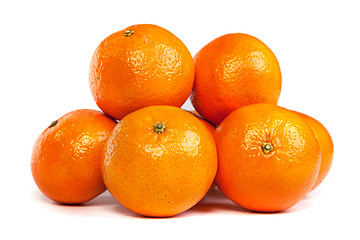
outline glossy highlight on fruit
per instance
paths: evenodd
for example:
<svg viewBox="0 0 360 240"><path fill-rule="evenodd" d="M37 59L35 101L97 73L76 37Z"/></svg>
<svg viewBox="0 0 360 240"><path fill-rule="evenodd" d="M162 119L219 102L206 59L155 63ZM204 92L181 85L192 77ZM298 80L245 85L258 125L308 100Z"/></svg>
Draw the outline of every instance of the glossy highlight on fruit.
<svg viewBox="0 0 360 240"><path fill-rule="evenodd" d="M102 171L104 181L109 191L115 199L125 207L134 212L141 215L157 217L167 217L176 215L185 211L193 206L202 199L212 184L217 170L217 157L216 146L211 134L202 122L190 113L182 109L170 106L151 106L136 111L122 118L109 138L105 147Z"/></svg>

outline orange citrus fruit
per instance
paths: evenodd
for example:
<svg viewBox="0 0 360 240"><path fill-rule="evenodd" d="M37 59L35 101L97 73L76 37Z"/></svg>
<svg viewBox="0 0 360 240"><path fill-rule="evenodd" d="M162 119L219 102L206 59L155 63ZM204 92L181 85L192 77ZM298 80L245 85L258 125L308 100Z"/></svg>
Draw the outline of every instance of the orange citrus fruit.
<svg viewBox="0 0 360 240"><path fill-rule="evenodd" d="M193 86L194 78L194 65L192 57L190 53L182 41L170 32L158 26L149 24L141 24L128 27L121 31L112 34L103 40L96 49L91 60L89 79L90 87L91 91L96 103L102 111L114 118L120 119L131 112L144 107L154 105L168 105L181 107L190 95Z"/></svg>
<svg viewBox="0 0 360 240"><path fill-rule="evenodd" d="M151 106L136 111L122 118L109 138L105 147L102 171L105 184L114 198L125 207L134 212L141 215L157 217L167 217L182 213L193 206L202 199L210 187L216 174L217 164L217 157L216 146L211 134L204 125L193 115L179 108L170 106Z"/></svg>
<svg viewBox="0 0 360 240"><path fill-rule="evenodd" d="M277 59L273 52L262 42L258 39L250 35L239 33L234 33L221 36L212 41L202 48L194 57L195 67L195 81L191 96L192 103L196 111L207 120L217 125L232 111L242 106L255 103L271 103L276 104L280 96L282 79L279 64Z"/></svg>
<svg viewBox="0 0 360 240"><path fill-rule="evenodd" d="M115 126L116 122L102 113L98 111L86 109L81 109L70 112L55 121L39 135L34 145L31 160L31 168L33 177L38 187L44 195L56 202L66 204L76 204L85 202L90 200L107 190L102 179L101 168L102 150L107 139Z"/></svg>
<svg viewBox="0 0 360 240"><path fill-rule="evenodd" d="M245 208L255 211L272 212L284 210L291 207L304 197L314 185L319 172L320 164L320 150L318 142L310 127L297 114L273 104L260 103L241 107L228 115L215 131L214 138L217 146L219 163L217 175L215 180L218 187L228 198Z"/></svg>
<svg viewBox="0 0 360 240"><path fill-rule="evenodd" d="M295 112L300 115L304 121L308 124L313 131L319 143L321 154L321 162L319 174L316 181L314 187L311 189L315 189L325 178L330 170L332 164L334 151L334 147L333 142L331 136L323 124L322 124L317 120L305 114L299 112Z"/></svg>

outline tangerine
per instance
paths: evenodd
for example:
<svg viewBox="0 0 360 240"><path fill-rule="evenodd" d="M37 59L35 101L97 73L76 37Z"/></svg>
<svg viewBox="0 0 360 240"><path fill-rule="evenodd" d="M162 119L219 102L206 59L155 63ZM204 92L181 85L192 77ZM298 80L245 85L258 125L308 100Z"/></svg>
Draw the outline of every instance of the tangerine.
<svg viewBox="0 0 360 240"><path fill-rule="evenodd" d="M230 113L234 110L242 106L257 103L271 103L276 104L280 95L282 81L280 67L277 59L273 52L260 40L250 35L239 33L234 33L221 36L212 41L202 48L194 57L195 67L195 80L193 89L191 95L191 101L196 111L207 120L217 125Z"/></svg>
<svg viewBox="0 0 360 240"><path fill-rule="evenodd" d="M306 195L314 185L320 169L320 149L316 138L310 127L296 114L288 110L273 104L260 103L244 106L230 113L218 127L213 135L217 146L219 164L215 181L219 189L230 199L243 207L254 211L267 212L281 211L290 208Z"/></svg>
<svg viewBox="0 0 360 240"><path fill-rule="evenodd" d="M194 63L191 54L181 40L165 29L155 25L147 24L140 24L128 27L121 31L112 34L103 40L96 49L91 60L89 79L90 88L94 99L99 108L107 114L116 119L120 119L131 112L144 107L154 105L168 105L181 107L190 95L193 86L194 78Z"/></svg>
<svg viewBox="0 0 360 240"><path fill-rule="evenodd" d="M101 162L102 150L106 140L116 125L115 121L99 111L87 109L80 109L68 113L51 123L49 127L44 130L37 139L33 148L31 160L31 168L33 177L38 187L43 194L55 202L66 204L76 204L83 203L92 199L106 190L105 186L102 179L101 168Z"/></svg>
<svg viewBox="0 0 360 240"><path fill-rule="evenodd" d="M150 106L133 112L121 119L106 143L102 170L104 182L112 196L126 208L140 215L156 217L169 217L183 212L190 208L200 201L210 188L216 174L217 164L217 157L216 146L211 134L200 120L190 113L178 108L170 106Z"/></svg>

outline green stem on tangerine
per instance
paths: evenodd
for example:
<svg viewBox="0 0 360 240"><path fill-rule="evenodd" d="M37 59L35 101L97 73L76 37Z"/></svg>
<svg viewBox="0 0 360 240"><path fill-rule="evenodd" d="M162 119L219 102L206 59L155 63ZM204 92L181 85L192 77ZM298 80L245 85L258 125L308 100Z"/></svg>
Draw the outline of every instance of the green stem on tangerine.
<svg viewBox="0 0 360 240"><path fill-rule="evenodd" d="M132 30L127 30L126 32L125 30L124 36L126 37L130 36L134 34L134 31Z"/></svg>
<svg viewBox="0 0 360 240"><path fill-rule="evenodd" d="M154 125L153 124L154 130L154 132L157 133L163 133L165 130L166 125L165 125L162 123L158 123Z"/></svg>
<svg viewBox="0 0 360 240"><path fill-rule="evenodd" d="M262 145L262 151L266 154L270 153L274 148L273 147L271 144L272 143L267 142L263 142Z"/></svg>

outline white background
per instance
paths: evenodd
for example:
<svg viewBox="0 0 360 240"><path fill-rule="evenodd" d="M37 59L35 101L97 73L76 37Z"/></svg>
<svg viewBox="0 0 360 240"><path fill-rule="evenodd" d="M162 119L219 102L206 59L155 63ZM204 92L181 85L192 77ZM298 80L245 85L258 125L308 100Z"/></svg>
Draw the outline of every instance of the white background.
<svg viewBox="0 0 360 240"><path fill-rule="evenodd" d="M29 239L107 239L111 238L122 239L163 239L210 239L214 238L263 239L322 239L326 238L359 239L360 169L359 111L360 95L360 38L359 34L360 8L354 1L265 1L192 1L2 1L0 5L1 36L0 40L1 120L0 128L1 152L1 182L0 214L2 221L0 239L19 239L25 236ZM164 27L180 38L187 46L193 55L203 46L215 38L224 34L235 32L247 33L257 37L268 45L278 58L282 70L283 84L279 105L305 113L316 118L324 124L332 135L335 147L334 163L326 180L294 207L284 212L273 214L259 214L246 211L232 203L218 192L213 192L192 209L173 218L158 219L141 217L126 210L107 193L81 206L63 206L53 203L40 193L32 179L30 168L30 158L33 144L36 138L52 121L72 110L83 108L98 109L91 96L88 84L89 62L95 48L105 37L128 26L141 23L151 23ZM191 104L187 102L184 107L191 108Z"/></svg>

